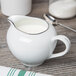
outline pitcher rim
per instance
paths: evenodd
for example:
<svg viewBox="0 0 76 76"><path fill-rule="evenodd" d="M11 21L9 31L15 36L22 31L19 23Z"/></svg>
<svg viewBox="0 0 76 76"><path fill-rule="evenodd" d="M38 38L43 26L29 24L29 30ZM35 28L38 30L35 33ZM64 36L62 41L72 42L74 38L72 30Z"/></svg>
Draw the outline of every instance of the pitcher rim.
<svg viewBox="0 0 76 76"><path fill-rule="evenodd" d="M38 18L41 20L45 21L47 24L47 29L41 32L33 34L31 33L25 32L17 28L15 24L14 25L14 21L13 23L10 19L7 20L11 21L15 28L21 32L22 32L29 35L38 35L46 32L49 28L50 27L48 22L46 20Z"/></svg>

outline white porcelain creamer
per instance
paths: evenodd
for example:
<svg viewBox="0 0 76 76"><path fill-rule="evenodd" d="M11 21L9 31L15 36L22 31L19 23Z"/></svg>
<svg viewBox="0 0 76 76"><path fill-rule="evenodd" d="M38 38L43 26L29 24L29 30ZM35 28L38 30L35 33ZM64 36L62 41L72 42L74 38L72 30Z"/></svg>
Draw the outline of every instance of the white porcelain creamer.
<svg viewBox="0 0 76 76"><path fill-rule="evenodd" d="M51 25L50 25L45 21L39 18L30 17L26 16L16 15L14 16L12 16L8 18L8 19L11 24L9 30L8 28L7 37L7 43L9 47L9 48L13 55L21 61L24 65L29 66L37 66L43 63L45 60L53 58L60 57L64 55L69 51L70 47L71 43L70 45L70 40L66 37L63 35L57 35L57 34L54 27ZM63 42L65 44L66 48L64 51L56 54L53 54L54 50L56 46L57 40L59 40Z"/></svg>

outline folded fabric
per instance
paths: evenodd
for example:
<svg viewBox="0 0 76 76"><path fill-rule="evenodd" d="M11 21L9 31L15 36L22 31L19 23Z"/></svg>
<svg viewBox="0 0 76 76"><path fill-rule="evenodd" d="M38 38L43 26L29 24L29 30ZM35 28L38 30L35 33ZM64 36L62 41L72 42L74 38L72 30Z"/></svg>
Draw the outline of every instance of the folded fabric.
<svg viewBox="0 0 76 76"><path fill-rule="evenodd" d="M0 76L54 76L52 75L42 74L29 71L28 71L17 69L12 68L8 67L0 66Z"/></svg>

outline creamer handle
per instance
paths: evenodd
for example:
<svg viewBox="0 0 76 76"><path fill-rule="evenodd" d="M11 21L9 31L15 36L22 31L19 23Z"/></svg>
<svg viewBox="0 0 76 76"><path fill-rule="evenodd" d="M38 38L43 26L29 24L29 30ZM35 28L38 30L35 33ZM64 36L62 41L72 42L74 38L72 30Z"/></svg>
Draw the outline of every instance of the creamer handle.
<svg viewBox="0 0 76 76"><path fill-rule="evenodd" d="M53 43L58 40L62 41L65 45L66 47L66 49L62 52L56 54L52 54L49 58L49 59L59 57L63 56L69 51L71 44L70 40L65 36L63 35L57 35L59 36L55 36L52 40Z"/></svg>

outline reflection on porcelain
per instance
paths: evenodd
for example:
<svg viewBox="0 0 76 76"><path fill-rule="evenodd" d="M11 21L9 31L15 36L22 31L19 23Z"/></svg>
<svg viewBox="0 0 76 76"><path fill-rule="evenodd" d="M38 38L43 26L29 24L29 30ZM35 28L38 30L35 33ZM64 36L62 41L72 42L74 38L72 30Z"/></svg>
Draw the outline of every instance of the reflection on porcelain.
<svg viewBox="0 0 76 76"><path fill-rule="evenodd" d="M32 17L17 15L13 16L12 16L8 18L8 19L11 24L9 30L8 28L7 37L7 43L9 48L13 55L21 61L24 65L29 66L37 66L43 63L45 60L53 58L60 57L64 55L69 51L70 47L70 40L66 37L62 35L57 35L55 29L52 25L50 25L45 21L41 19ZM19 26L23 25L24 22L25 26L30 24L31 23L32 25L36 25L38 24L42 26L42 25L46 26L46 29L45 30L41 32L35 33L32 34L32 33L25 32L21 30L18 29ZM56 54L53 54L54 50L56 46L57 40L59 40L63 42L65 44L66 48L64 51Z"/></svg>

